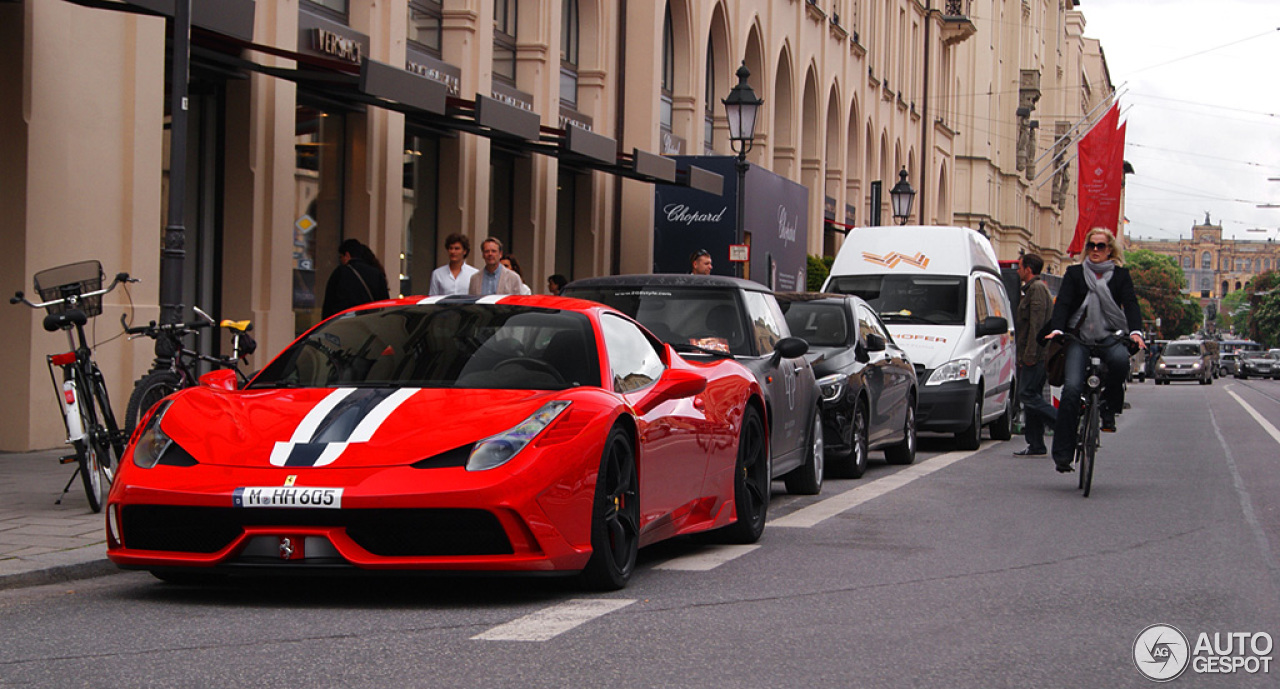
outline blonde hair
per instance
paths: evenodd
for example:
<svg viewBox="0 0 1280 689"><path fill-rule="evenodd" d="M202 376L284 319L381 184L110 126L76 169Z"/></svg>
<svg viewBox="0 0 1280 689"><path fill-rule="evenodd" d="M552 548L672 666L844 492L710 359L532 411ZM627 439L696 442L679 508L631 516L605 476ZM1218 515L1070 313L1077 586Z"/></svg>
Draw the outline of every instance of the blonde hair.
<svg viewBox="0 0 1280 689"><path fill-rule="evenodd" d="M1124 266L1124 253L1117 236L1106 228L1100 227L1095 227L1086 234L1085 241L1086 243L1090 241L1095 234L1102 234L1106 236L1108 245L1110 249L1110 258L1116 266ZM1080 262L1082 263L1087 257L1087 249L1081 252Z"/></svg>

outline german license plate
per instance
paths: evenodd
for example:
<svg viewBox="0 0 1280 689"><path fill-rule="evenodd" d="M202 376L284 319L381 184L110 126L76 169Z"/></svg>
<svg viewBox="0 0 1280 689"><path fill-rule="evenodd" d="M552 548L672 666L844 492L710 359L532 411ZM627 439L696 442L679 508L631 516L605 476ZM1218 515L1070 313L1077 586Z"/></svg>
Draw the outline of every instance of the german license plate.
<svg viewBox="0 0 1280 689"><path fill-rule="evenodd" d="M233 507L308 508L340 509L343 488L292 486L274 486L272 487L238 487L233 494Z"/></svg>

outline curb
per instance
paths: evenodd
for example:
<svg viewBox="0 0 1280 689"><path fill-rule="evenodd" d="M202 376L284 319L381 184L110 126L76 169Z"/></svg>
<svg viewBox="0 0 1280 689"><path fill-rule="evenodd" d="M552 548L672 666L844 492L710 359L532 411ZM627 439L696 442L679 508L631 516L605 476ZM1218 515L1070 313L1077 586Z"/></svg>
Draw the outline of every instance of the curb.
<svg viewBox="0 0 1280 689"><path fill-rule="evenodd" d="M23 588L100 577L124 572L106 558L100 560L48 567L10 574L0 574L0 590Z"/></svg>

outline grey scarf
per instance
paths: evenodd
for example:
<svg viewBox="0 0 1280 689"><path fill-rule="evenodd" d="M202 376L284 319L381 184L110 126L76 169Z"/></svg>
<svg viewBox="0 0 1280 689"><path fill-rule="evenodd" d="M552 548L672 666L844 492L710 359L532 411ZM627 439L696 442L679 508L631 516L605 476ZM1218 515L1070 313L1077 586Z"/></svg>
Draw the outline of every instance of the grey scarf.
<svg viewBox="0 0 1280 689"><path fill-rule="evenodd" d="M1108 260L1097 264L1085 259L1082 265L1085 282L1088 292L1084 302L1069 321L1072 326L1078 325L1081 339L1088 344L1097 344L1116 331L1125 329L1127 323L1123 311L1115 301L1108 286L1115 267L1114 261Z"/></svg>

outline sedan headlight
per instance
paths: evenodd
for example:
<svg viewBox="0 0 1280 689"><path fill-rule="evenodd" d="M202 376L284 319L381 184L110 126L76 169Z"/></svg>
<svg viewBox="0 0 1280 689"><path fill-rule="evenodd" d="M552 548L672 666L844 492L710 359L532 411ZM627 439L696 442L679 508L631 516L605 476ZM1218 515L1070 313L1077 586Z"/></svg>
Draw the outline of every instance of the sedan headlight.
<svg viewBox="0 0 1280 689"><path fill-rule="evenodd" d="M1201 363L1199 362L1195 362L1191 365L1193 370L1202 368L1201 367Z"/></svg>
<svg viewBox="0 0 1280 689"><path fill-rule="evenodd" d="M817 382L819 386L822 397L825 402L834 402L838 400L843 396L847 383L848 375L839 373L821 377Z"/></svg>
<svg viewBox="0 0 1280 689"><path fill-rule="evenodd" d="M957 359L948 362L939 367L930 375L926 385L938 385L949 382L969 380L971 369L971 359Z"/></svg>
<svg viewBox="0 0 1280 689"><path fill-rule="evenodd" d="M1167 365L1163 362L1161 362L1157 364L1157 368L1160 369L1165 369Z"/></svg>
<svg viewBox="0 0 1280 689"><path fill-rule="evenodd" d="M506 463L522 450L571 404L567 401L554 401L548 403L516 426L506 431L477 442L468 459L466 466L467 471L481 471L494 468Z"/></svg>

